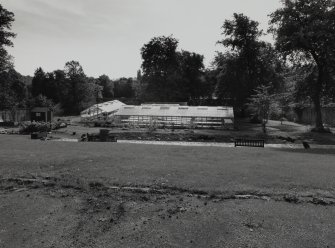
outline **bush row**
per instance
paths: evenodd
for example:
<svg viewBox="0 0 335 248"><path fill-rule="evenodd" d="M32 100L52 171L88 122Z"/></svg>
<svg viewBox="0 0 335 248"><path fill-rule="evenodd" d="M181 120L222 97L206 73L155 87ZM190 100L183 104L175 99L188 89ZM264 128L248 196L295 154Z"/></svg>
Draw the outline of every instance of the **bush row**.
<svg viewBox="0 0 335 248"><path fill-rule="evenodd" d="M29 134L35 132L50 132L51 130L55 130L61 128L63 128L67 126L65 123L61 122L51 122L53 123L47 122L24 122L20 124L20 133L25 134Z"/></svg>

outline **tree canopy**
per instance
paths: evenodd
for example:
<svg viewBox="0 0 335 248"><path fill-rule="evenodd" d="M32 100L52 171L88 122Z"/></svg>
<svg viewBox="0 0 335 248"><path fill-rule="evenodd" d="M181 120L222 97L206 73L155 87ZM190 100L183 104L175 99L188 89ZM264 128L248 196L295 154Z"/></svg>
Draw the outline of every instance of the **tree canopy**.
<svg viewBox="0 0 335 248"><path fill-rule="evenodd" d="M145 85L145 90L144 95L145 100L154 101L165 102L179 101L198 102L200 97L204 94L203 85L204 82L203 77L204 64L203 66L203 56L196 53L185 51L177 51L178 41L174 38L170 36L168 37L162 36L160 37L156 37L143 46L141 51L143 61L142 65L143 75L141 78L141 83Z"/></svg>
<svg viewBox="0 0 335 248"><path fill-rule="evenodd" d="M13 67L11 65L11 58L7 52L5 48L5 46L13 46L13 44L12 40L16 35L12 32L10 31L12 26L12 24L14 21L14 13L13 13L2 7L1 3L0 5L0 72L4 70L9 69L9 67Z"/></svg>
<svg viewBox="0 0 335 248"><path fill-rule="evenodd" d="M22 76L14 70L10 56L5 48L7 46L13 46L12 39L16 36L11 30L12 24L14 21L14 14L6 9L0 4L0 109L8 109L14 111L18 107L22 107L25 103L26 96L27 92L26 89L26 85L24 84Z"/></svg>
<svg viewBox="0 0 335 248"><path fill-rule="evenodd" d="M270 92L271 85L267 86L261 85L254 90L254 94L250 97L248 106L251 111L257 118L261 120L263 131L265 134L266 132L266 125L269 119L271 111L274 105L274 97Z"/></svg>
<svg viewBox="0 0 335 248"><path fill-rule="evenodd" d="M220 99L222 104L226 104L233 105L237 113L244 111L251 95L256 88L261 85L266 85L271 83L276 87L280 86L282 79L279 73L283 70L283 66L279 59L278 55L271 45L258 39L262 36L262 31L258 29L259 23L242 14L234 14L233 20L226 20L222 26L224 39L218 42L228 49L225 53L218 53L215 59L214 64L216 69L218 82L217 87L217 94Z"/></svg>
<svg viewBox="0 0 335 248"><path fill-rule="evenodd" d="M78 61L70 61L65 64L64 70L57 70L53 72L45 73L42 68L38 68L35 72L32 82L32 96L35 97L44 96L56 103L60 103L63 109L65 114L77 114L83 109L96 102L98 98L100 98L102 88L99 84L100 80L91 79L86 76L82 67Z"/></svg>
<svg viewBox="0 0 335 248"><path fill-rule="evenodd" d="M178 67L176 50L178 45L178 41L174 38L170 36L168 37L163 36L159 37L155 37L142 47L141 52L142 58L143 82L146 86L145 99L153 101L159 100L160 101L171 101L175 95L176 87L175 73Z"/></svg>
<svg viewBox="0 0 335 248"><path fill-rule="evenodd" d="M19 107L24 107L27 94L26 87L27 86L23 83L22 76L13 69L9 69L8 71L4 71L0 73L0 109L6 109L13 110Z"/></svg>
<svg viewBox="0 0 335 248"><path fill-rule="evenodd" d="M283 7L271 14L271 26L270 31L275 35L276 41L276 48L286 56L290 56L291 60L294 64L298 64L303 65L310 64L315 66L317 71L317 78L313 81L309 75L309 81L311 86L312 96L316 113L316 127L319 131L323 129L323 124L321 112L321 103L320 98L325 87L332 83L331 77L335 64L335 37L334 33L335 27L335 2L332 0L300 0L298 1L288 0L283 1Z"/></svg>
<svg viewBox="0 0 335 248"><path fill-rule="evenodd" d="M106 75L101 75L97 80L98 86L99 84L102 88L102 95L103 99L108 100L112 99L114 96L114 85L111 79Z"/></svg>

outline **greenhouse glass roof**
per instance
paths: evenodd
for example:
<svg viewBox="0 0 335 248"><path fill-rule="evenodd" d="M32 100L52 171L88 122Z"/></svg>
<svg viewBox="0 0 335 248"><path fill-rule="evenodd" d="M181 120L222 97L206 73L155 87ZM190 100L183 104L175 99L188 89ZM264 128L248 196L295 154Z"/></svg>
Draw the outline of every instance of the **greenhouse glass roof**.
<svg viewBox="0 0 335 248"><path fill-rule="evenodd" d="M81 117L85 118L86 117L91 117L96 115L99 114L107 113L108 114L112 113L118 110L123 106L125 105L125 104L117 100L113 100L115 101L110 101L98 104L96 104L85 110L81 112Z"/></svg>
<svg viewBox="0 0 335 248"><path fill-rule="evenodd" d="M125 105L121 107L117 113L115 113L115 116L160 116L181 117L206 117L221 118L234 119L233 107L218 107L196 106L184 106L161 104L163 105L144 105L140 106L130 105Z"/></svg>

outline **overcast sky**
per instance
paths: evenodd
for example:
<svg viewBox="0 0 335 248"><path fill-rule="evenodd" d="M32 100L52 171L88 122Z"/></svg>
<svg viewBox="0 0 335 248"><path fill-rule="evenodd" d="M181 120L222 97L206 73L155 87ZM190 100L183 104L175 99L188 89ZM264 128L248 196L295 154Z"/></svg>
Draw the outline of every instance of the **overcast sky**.
<svg viewBox="0 0 335 248"><path fill-rule="evenodd" d="M21 74L32 75L37 67L41 67L46 71L52 71L56 69L62 69L67 61L76 60L80 62L88 76L98 76L107 73L111 78L126 77L134 77L141 64L140 48L154 36L171 35L179 40L179 49L200 53L205 56L205 63L207 67L213 59L216 51L222 50L221 45L216 45L216 41L221 39L221 27L225 19L231 19L234 12L242 13L259 22L261 28L266 30L269 19L268 15L281 5L279 0L1 0L3 7L15 13L15 20L13 31L18 34L14 42L15 47L8 50L15 58L15 67ZM272 36L267 36L266 40L270 41Z"/></svg>

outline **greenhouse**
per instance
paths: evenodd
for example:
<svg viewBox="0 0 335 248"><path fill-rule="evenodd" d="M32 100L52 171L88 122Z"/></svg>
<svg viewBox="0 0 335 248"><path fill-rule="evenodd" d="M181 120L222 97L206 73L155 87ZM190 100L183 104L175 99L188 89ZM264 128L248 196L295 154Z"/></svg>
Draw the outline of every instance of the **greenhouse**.
<svg viewBox="0 0 335 248"><path fill-rule="evenodd" d="M110 101L98 104L96 104L85 110L80 113L82 121L93 121L101 119L105 119L110 115L112 115L116 113L121 107L125 105L125 104L117 100L113 100L115 101Z"/></svg>
<svg viewBox="0 0 335 248"><path fill-rule="evenodd" d="M196 106L182 106L175 104L153 104L151 105L140 105L142 106L126 105L122 106L113 116L113 123L119 126L126 126L143 127L154 126L158 128L162 128L166 127L171 128L215 128L220 129L233 127L234 121L233 107L218 107Z"/></svg>

